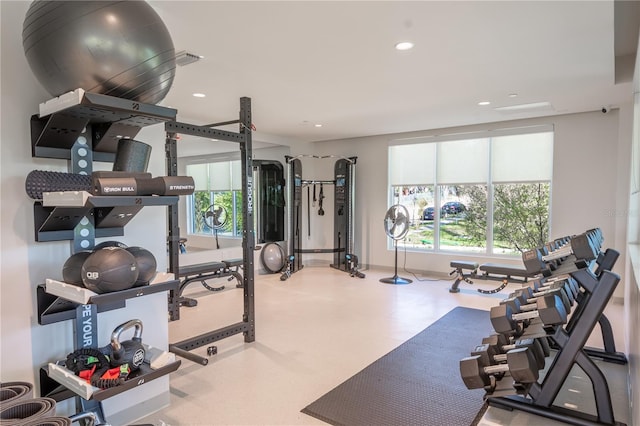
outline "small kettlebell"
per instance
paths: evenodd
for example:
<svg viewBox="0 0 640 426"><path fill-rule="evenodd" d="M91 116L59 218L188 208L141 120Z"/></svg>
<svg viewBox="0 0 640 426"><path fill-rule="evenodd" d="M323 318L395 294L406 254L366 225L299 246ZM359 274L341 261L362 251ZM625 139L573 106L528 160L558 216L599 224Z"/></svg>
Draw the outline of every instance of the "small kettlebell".
<svg viewBox="0 0 640 426"><path fill-rule="evenodd" d="M124 364L128 364L131 371L137 371L144 360L145 356L145 350L142 344L142 337L143 325L141 320L137 319L132 319L116 327L112 333L110 342L111 352L110 362L113 368ZM135 326L134 335L131 340L121 342L120 339L122 332Z"/></svg>

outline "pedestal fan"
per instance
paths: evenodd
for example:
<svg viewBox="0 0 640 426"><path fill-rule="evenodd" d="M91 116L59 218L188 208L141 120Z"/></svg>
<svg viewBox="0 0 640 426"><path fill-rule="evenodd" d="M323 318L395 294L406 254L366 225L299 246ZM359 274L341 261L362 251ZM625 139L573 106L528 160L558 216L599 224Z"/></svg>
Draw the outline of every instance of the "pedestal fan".
<svg viewBox="0 0 640 426"><path fill-rule="evenodd" d="M224 228L227 222L227 213L226 209L222 206L218 205L211 205L203 214L204 221L207 227L208 227L214 231L216 242L216 248L219 249L220 248L218 240L218 231Z"/></svg>
<svg viewBox="0 0 640 426"><path fill-rule="evenodd" d="M409 229L409 213L405 206L397 204L390 207L385 214L384 223L384 228L387 235L394 241L395 255L395 268L393 277L380 279L380 282L392 284L408 284L412 282L412 280L398 276L398 241L404 239Z"/></svg>

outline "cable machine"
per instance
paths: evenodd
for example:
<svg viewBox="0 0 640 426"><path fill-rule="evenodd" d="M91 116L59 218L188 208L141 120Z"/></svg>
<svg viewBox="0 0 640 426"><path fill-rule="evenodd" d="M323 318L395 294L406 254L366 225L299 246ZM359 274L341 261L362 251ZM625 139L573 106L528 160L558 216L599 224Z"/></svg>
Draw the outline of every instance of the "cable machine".
<svg viewBox="0 0 640 426"><path fill-rule="evenodd" d="M170 351L184 358L204 365L208 364L208 359L192 353L190 351L233 335L243 333L245 342L253 342L255 338L254 277L254 256L255 239L253 226L254 220L252 145L252 135L251 100L247 97L241 97L239 119L230 121L201 126L172 121L165 123L166 139L165 147L168 176L177 176L177 148L178 134L182 134L211 139L215 139L239 143L241 157L242 190L242 215L243 237L242 241L243 257L243 278L244 308L242 318L239 322L169 345ZM180 275L179 258L179 243L180 237L177 204L168 207L168 232L169 270L178 280ZM178 312L173 314L172 320L179 319L178 298L174 296L169 302L171 312ZM239 123L239 132L237 133L215 129L217 127ZM210 355L215 353L215 346L210 346L206 352Z"/></svg>
<svg viewBox="0 0 640 426"><path fill-rule="evenodd" d="M366 276L358 270L358 259L354 252L354 242L353 215L355 203L355 168L357 157L344 157L332 155L323 156L307 155L299 155L294 157L285 155L289 188L287 195L287 206L289 249L286 270L280 279L285 280L293 273L302 269L301 255L305 253L333 253L333 261L329 266L361 278ZM322 207L323 185L333 185L335 198L333 215L334 219L334 227L333 232L334 248L317 248L305 249L301 248L301 240L303 200L303 188L307 187L307 210L310 210L310 185L314 185L314 202L316 184L320 184L320 195L318 200L320 204L319 214L323 216L324 212ZM337 158L334 168L334 180L305 180L302 176L302 165L301 158L312 158L316 159Z"/></svg>

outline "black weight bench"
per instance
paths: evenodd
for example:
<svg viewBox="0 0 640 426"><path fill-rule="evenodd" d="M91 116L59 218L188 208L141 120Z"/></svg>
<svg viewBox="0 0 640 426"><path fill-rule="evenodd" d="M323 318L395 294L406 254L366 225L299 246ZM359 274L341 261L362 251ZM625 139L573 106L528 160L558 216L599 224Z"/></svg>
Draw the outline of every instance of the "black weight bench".
<svg viewBox="0 0 640 426"><path fill-rule="evenodd" d="M493 263L486 263L478 265L476 262L460 261L451 261L450 266L455 268L449 275L458 274L456 279L449 291L453 293L459 292L459 283L463 281L473 284L469 277L481 279L486 279L502 281L501 285L495 289L491 290L486 290L478 289L478 292L485 294L491 294L496 293L504 289L509 282L516 282L525 283L536 274L529 274L525 269L514 267L510 265L506 265ZM465 275L464 270L471 270Z"/></svg>
<svg viewBox="0 0 640 426"><path fill-rule="evenodd" d="M497 264L493 263L480 264L479 270L483 272L482 275L486 279L492 279L501 280L505 279L516 282L527 282L528 279L535 275L529 273L524 269L514 267L510 265ZM513 278L518 277L520 278Z"/></svg>
<svg viewBox="0 0 640 426"><path fill-rule="evenodd" d="M178 291L178 298L180 306L193 307L197 305L197 301L191 298L183 297L182 293L189 284L198 281L209 291L222 291L226 286L212 287L205 282L210 279L229 277L228 282L235 278L237 281L236 288L243 288L243 277L239 269L243 264L243 259L235 259L223 260L220 262L210 262L198 264L179 266L178 271L178 276L181 280Z"/></svg>
<svg viewBox="0 0 640 426"><path fill-rule="evenodd" d="M448 275L457 274L455 281L449 290L449 292L454 293L459 293L459 285L462 280L470 284L474 283L467 277L476 275L479 265L477 262L459 261L451 261L449 265L455 269ZM470 270L471 272L467 274L464 273L465 270Z"/></svg>

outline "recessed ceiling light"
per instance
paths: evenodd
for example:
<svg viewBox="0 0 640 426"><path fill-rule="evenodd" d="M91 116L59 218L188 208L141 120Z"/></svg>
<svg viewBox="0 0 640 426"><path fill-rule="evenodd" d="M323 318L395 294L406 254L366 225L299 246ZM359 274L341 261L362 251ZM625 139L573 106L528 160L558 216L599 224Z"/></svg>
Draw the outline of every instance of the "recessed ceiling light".
<svg viewBox="0 0 640 426"><path fill-rule="evenodd" d="M508 94L509 99L510 98L514 98L518 96L518 94L516 93L512 93Z"/></svg>
<svg viewBox="0 0 640 426"><path fill-rule="evenodd" d="M202 93L193 93L193 96L198 98L202 98L206 97L206 95Z"/></svg>
<svg viewBox="0 0 640 426"><path fill-rule="evenodd" d="M479 106L483 106L490 105L490 102L488 101L480 101L482 102L478 102L478 104Z"/></svg>
<svg viewBox="0 0 640 426"><path fill-rule="evenodd" d="M395 45L395 49L398 50L403 51L412 49L414 46L415 45L411 42L406 41L404 42L400 42Z"/></svg>
<svg viewBox="0 0 640 426"><path fill-rule="evenodd" d="M315 124L314 127L319 128L323 126L322 124Z"/></svg>

